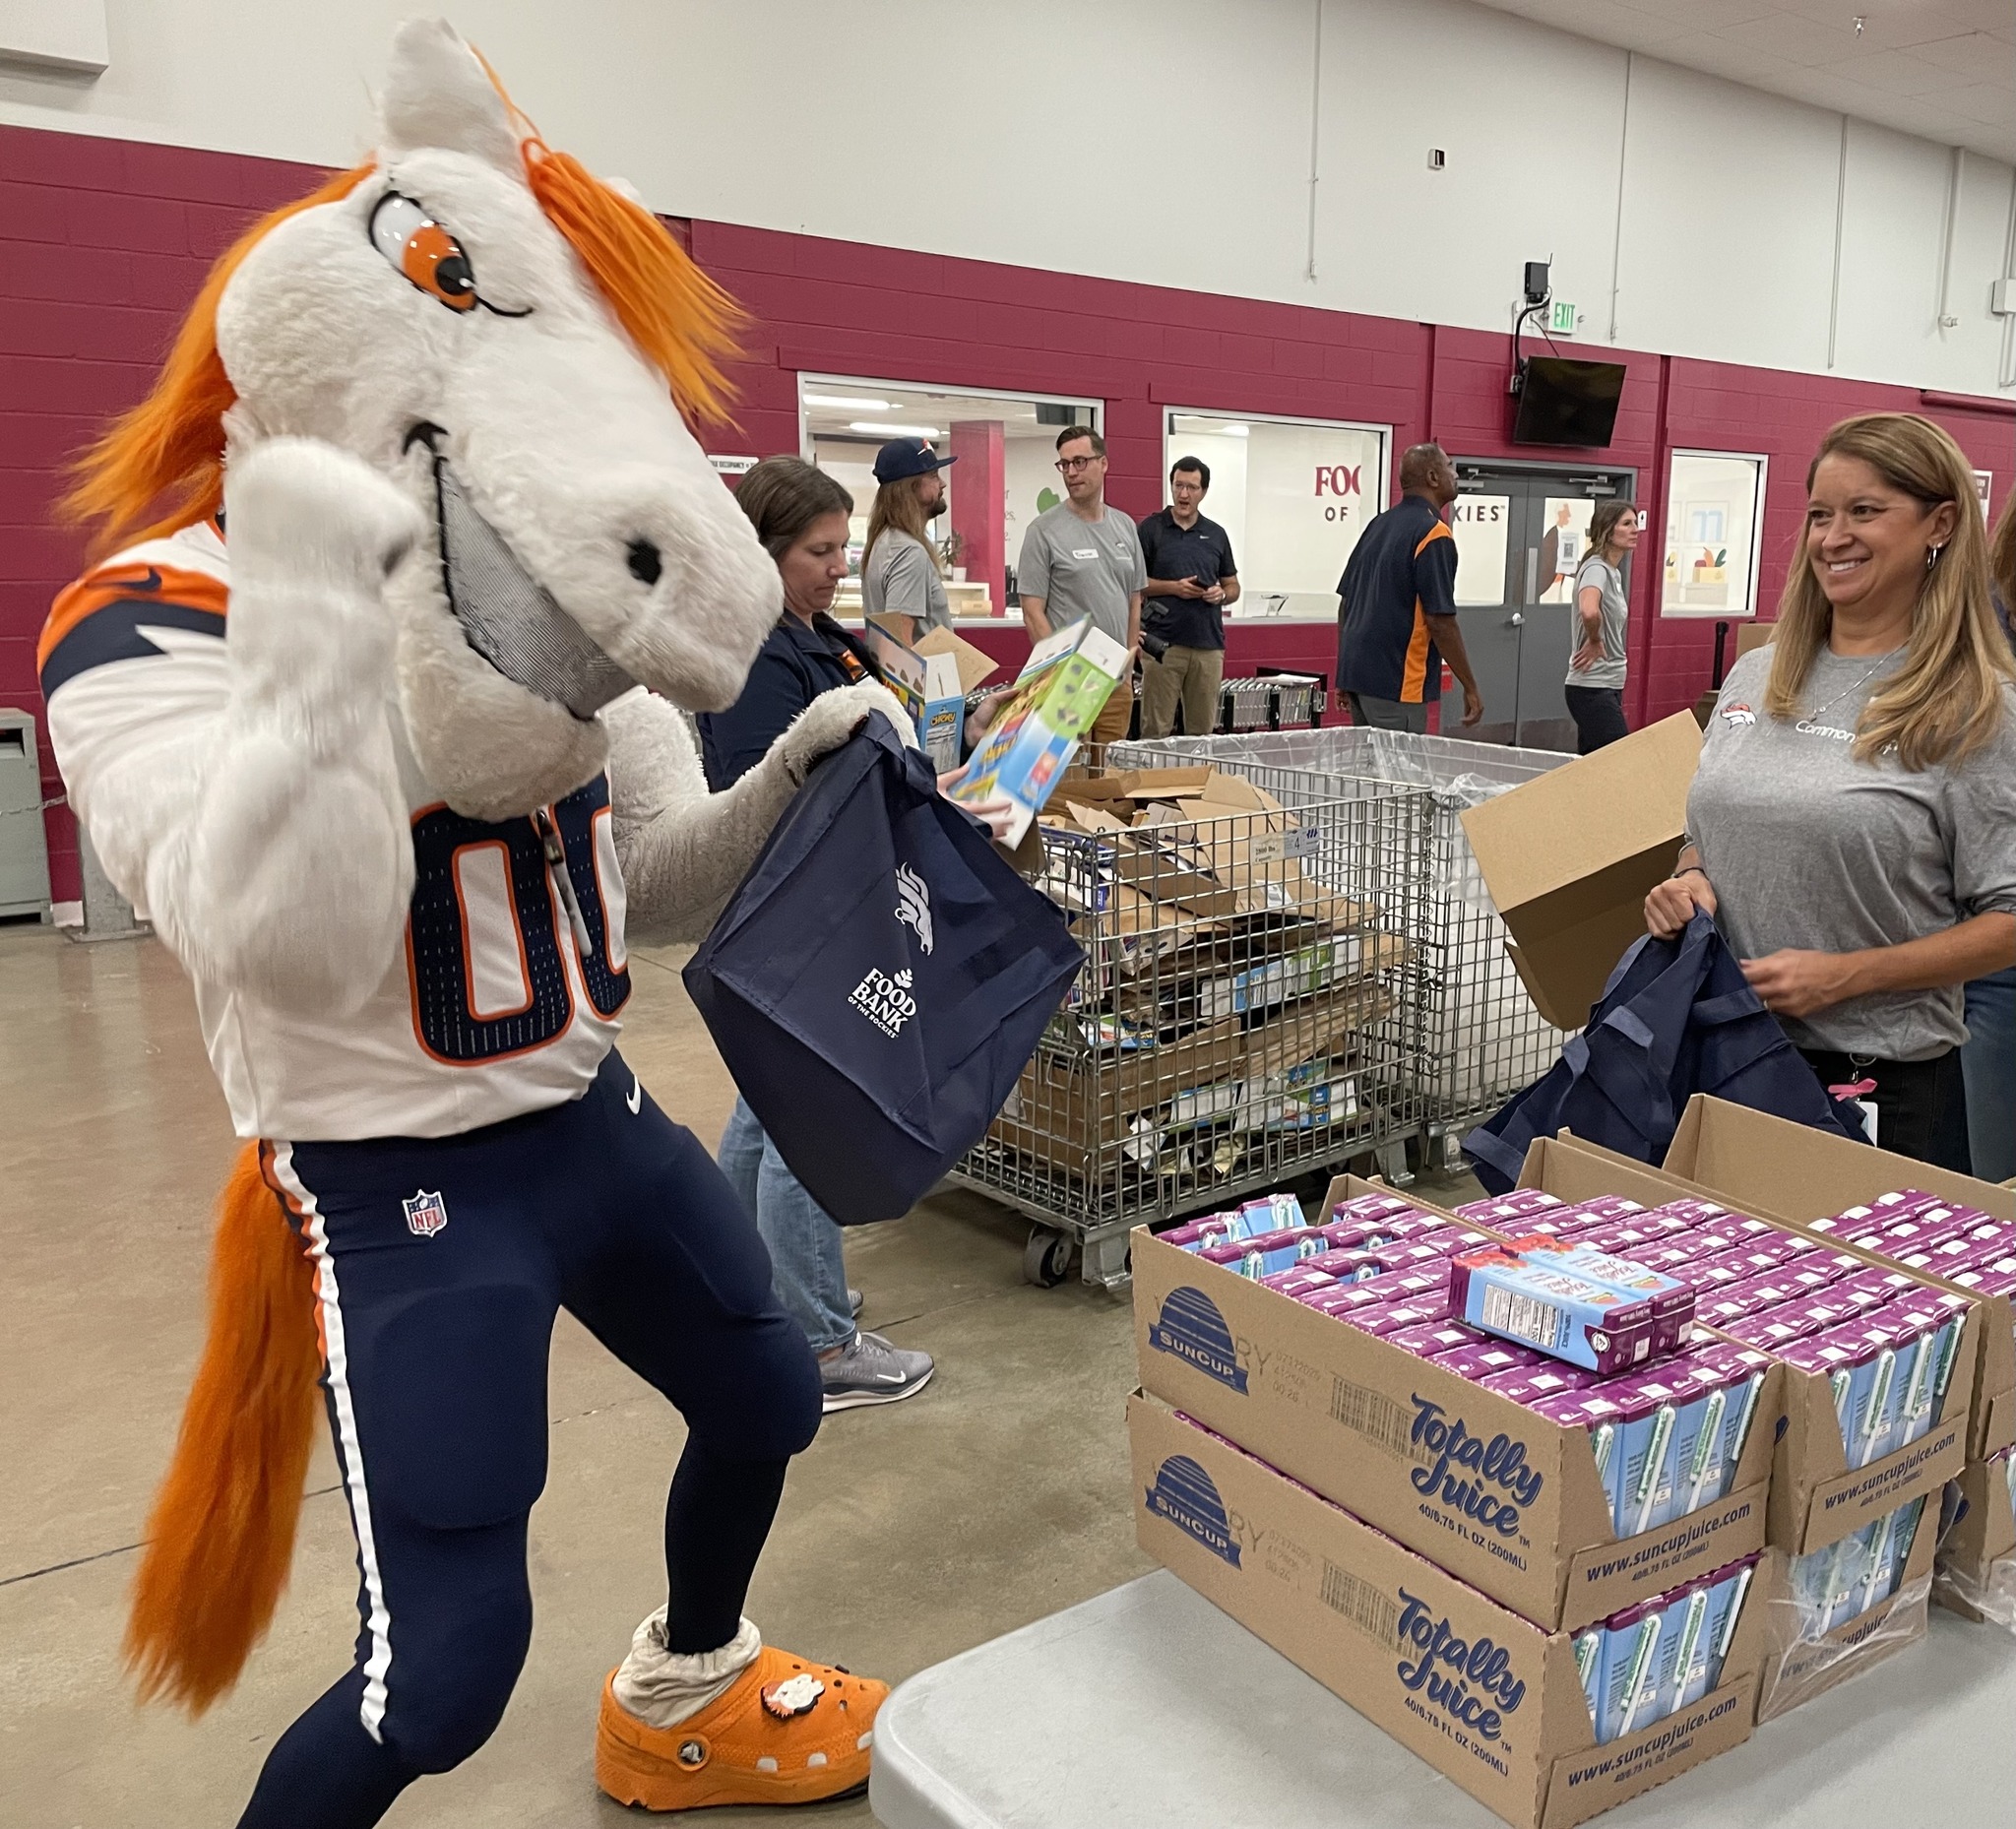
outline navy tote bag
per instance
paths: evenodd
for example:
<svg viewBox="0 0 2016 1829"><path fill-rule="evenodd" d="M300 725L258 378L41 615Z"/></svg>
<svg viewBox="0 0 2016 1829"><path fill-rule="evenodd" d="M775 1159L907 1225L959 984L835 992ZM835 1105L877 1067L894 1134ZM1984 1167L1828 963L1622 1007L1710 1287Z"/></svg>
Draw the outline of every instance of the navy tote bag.
<svg viewBox="0 0 2016 1829"><path fill-rule="evenodd" d="M938 794L929 761L901 742L885 719L873 716L850 742L818 763L684 974L684 980L743 1097L793 1173L835 1221L848 1226L899 1218L987 1130L1084 959L1060 912L1019 877L978 825Z"/></svg>

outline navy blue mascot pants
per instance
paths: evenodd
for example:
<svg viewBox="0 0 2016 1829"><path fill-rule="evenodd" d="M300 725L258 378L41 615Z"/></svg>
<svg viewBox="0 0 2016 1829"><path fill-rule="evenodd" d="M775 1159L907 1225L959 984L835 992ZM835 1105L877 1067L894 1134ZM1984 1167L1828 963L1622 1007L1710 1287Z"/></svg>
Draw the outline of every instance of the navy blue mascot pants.
<svg viewBox="0 0 2016 1829"><path fill-rule="evenodd" d="M316 1263L330 1420L358 1546L360 1627L353 1666L275 1744L240 1829L353 1829L376 1822L413 1777L452 1768L482 1745L500 1719L529 1646L532 1614L526 1564L527 1518L545 1482L548 1422L546 1372L551 1328L561 1305L682 1413L690 1432L666 1501L667 1638L672 1651L716 1650L734 1636L751 1573L774 1515L788 1459L814 1437L822 1406L815 1357L773 1293L770 1261L752 1221L696 1138L664 1116L613 1051L588 1093L574 1103L450 1138L263 1145L262 1165Z"/></svg>

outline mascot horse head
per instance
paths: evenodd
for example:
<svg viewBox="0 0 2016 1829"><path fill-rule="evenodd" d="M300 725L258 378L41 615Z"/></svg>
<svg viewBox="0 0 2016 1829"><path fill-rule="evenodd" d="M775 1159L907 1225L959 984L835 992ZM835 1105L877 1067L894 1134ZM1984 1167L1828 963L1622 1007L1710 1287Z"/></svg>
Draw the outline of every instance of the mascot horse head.
<svg viewBox="0 0 2016 1829"><path fill-rule="evenodd" d="M781 606L778 575L681 416L721 417L736 312L653 215L539 140L469 46L441 22L411 22L398 32L375 157L253 226L216 267L154 392L88 458L71 506L121 534L163 531L219 510L229 455L282 434L316 438L363 460L423 509L428 548L388 579L405 734L429 784L460 811L487 820L525 812L593 779L607 753L596 710L639 682L696 711L729 706Z"/></svg>

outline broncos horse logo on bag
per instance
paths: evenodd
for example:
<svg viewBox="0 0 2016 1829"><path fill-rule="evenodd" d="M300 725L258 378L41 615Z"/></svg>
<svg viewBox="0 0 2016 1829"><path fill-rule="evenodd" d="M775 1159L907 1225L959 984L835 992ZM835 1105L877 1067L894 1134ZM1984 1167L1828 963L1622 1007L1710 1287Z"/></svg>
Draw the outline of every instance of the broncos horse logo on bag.
<svg viewBox="0 0 2016 1829"><path fill-rule="evenodd" d="M933 950L933 933L928 889L922 880L908 864L899 863L895 872L899 898L896 914L899 921L914 927L924 955L929 956Z"/></svg>

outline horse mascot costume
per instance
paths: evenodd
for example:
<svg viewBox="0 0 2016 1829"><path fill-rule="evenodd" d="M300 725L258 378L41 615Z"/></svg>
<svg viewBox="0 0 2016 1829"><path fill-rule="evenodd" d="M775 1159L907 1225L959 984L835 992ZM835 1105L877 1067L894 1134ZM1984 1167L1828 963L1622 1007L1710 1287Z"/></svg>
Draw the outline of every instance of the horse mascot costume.
<svg viewBox="0 0 2016 1829"><path fill-rule="evenodd" d="M757 1230L696 1139L662 1115L613 1049L626 998L625 913L672 938L703 934L815 760L893 699L870 683L820 699L731 791L710 797L679 713L728 707L782 603L778 575L681 417L719 410L735 313L648 212L537 139L475 55L439 22L398 33L375 156L252 228L214 270L154 390L86 459L73 507L101 524L104 560L55 602L39 653L57 757L103 866L184 965L243 1150L220 1208L207 1342L136 1587L127 1649L143 1689L200 1710L230 1686L284 1586L320 1384L356 1536L361 1625L352 1668L275 1743L241 1822L267 1829L374 1824L409 1783L467 1759L496 1728L530 1643L527 1517L544 1482L549 1330L563 1304L688 1422L664 1516L667 1595L602 1691L595 1769L604 1792L652 1808L819 1799L862 1785L883 1685L766 1647L740 1609L792 1456L815 1435L822 1400L811 1349L777 1300Z"/></svg>

